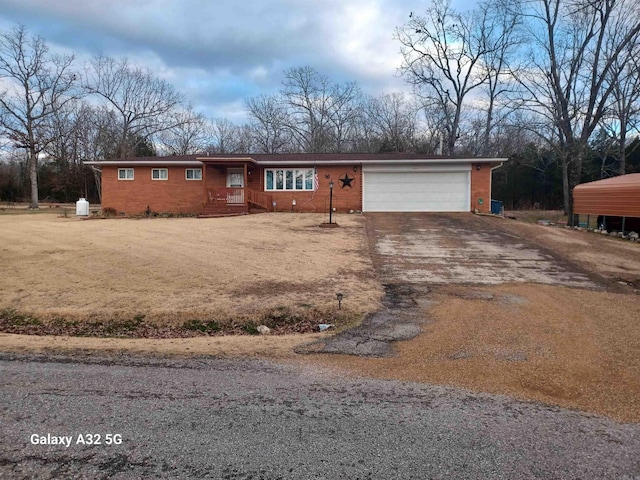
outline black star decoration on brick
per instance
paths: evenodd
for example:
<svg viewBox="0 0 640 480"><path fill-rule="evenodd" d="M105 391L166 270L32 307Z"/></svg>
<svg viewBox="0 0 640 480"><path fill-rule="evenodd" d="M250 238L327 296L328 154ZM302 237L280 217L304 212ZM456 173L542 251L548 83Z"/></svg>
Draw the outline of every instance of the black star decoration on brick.
<svg viewBox="0 0 640 480"><path fill-rule="evenodd" d="M347 175L349 174L345 174L344 178L340 178L339 180L342 184L341 188L343 188L343 189L347 187L352 188L352 183L354 180L354 178L351 178Z"/></svg>

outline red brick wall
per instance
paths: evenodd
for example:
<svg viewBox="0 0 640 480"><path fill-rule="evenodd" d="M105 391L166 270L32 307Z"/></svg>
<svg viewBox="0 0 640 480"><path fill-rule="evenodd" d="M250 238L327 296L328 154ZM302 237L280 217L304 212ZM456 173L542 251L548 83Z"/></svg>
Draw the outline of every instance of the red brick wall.
<svg viewBox="0 0 640 480"><path fill-rule="evenodd" d="M490 213L491 205L491 168L495 167L498 164L489 164L485 163L479 164L472 163L471 178L471 211L477 210L483 213ZM482 204L478 203L481 198L482 200ZM479 170L476 168L480 166Z"/></svg>
<svg viewBox="0 0 640 480"><path fill-rule="evenodd" d="M209 165L210 166L206 166L206 172L205 179L207 188L226 188L226 178L227 174L226 170L222 167L217 167ZM219 170L222 169L222 172ZM203 165L203 169L205 168Z"/></svg>
<svg viewBox="0 0 640 480"><path fill-rule="evenodd" d="M228 168L237 169L243 167L236 165L232 167L222 166L210 165L205 168L207 168L205 181L208 188L226 188L227 183ZM260 191L263 189L260 176L260 170L257 166L249 165L247 171L247 187Z"/></svg>
<svg viewBox="0 0 640 480"><path fill-rule="evenodd" d="M169 180L151 180L151 167L134 166L135 177L133 181L117 180L118 167L102 167L102 203L105 208L109 207L129 215L142 213L149 207L152 211L178 213L201 213L205 196L205 187L216 188L226 187L226 169L221 173L217 167L209 166L204 174L205 181L186 181L185 176L185 167L169 167ZM333 208L342 213L352 210L362 210L362 174L360 165L345 166L317 167L319 186L318 191L269 191L276 203L276 211L321 212L329 212L329 182L334 181L333 198ZM497 164L472 164L471 177L471 211L490 212L491 186L491 168ZM264 169L250 166L246 187L261 191L265 190ZM352 179L352 187L343 188L339 179L344 177L346 173ZM296 199L296 207L292 206L292 199ZM484 200L481 205L479 199Z"/></svg>
<svg viewBox="0 0 640 480"><path fill-rule="evenodd" d="M151 171L153 167L141 166L134 166L134 180L118 180L118 167L104 166L102 170L102 202L103 208L114 208L118 213L123 212L128 215L142 214L149 207L153 212L172 213L201 213L204 199L204 181L185 180L185 167L168 167L168 180L151 180Z"/></svg>
<svg viewBox="0 0 640 480"><path fill-rule="evenodd" d="M359 165L351 165L336 167L317 167L319 186L317 191L268 191L276 205L276 211L316 212L320 213L329 212L330 198L330 191L329 184L331 180L334 184L333 195L333 207L336 212L345 213L351 210L362 210L362 180L361 169ZM342 188L342 182L338 181L346 175L353 179L350 187ZM260 190L265 191L264 172L262 168L260 174ZM292 199L296 199L296 207L292 206ZM264 167L270 169L279 167ZM280 167L286 169L292 167Z"/></svg>

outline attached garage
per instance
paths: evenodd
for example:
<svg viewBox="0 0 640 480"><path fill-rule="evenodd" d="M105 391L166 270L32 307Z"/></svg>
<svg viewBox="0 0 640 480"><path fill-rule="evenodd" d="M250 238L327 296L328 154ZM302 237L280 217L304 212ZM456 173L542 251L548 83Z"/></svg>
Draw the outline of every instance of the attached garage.
<svg viewBox="0 0 640 480"><path fill-rule="evenodd" d="M424 165L363 165L363 211L368 212L466 212L470 211L471 195L471 163L453 165L438 164Z"/></svg>

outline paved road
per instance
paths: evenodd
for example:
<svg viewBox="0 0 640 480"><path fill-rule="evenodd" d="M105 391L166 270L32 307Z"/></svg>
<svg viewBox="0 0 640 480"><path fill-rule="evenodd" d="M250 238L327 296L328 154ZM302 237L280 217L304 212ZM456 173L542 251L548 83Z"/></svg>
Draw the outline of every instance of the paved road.
<svg viewBox="0 0 640 480"><path fill-rule="evenodd" d="M330 479L521 478L640 478L640 425L620 425L608 420L561 409L462 391L408 383L346 379L313 369L253 361L128 359L100 357L94 359L18 357L0 354L0 478L122 478ZM32 445L33 435L71 436L72 445ZM77 445L78 434L101 434L102 445ZM105 445L106 434L122 435L121 445Z"/></svg>

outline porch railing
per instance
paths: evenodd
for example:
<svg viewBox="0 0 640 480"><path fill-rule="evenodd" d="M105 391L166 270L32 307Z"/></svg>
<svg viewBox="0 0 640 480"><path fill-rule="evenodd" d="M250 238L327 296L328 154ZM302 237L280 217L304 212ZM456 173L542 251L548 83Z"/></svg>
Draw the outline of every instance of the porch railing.
<svg viewBox="0 0 640 480"><path fill-rule="evenodd" d="M267 210L267 211L271 211L273 207L272 201L272 195L266 193L251 189L247 189L247 198L248 202L252 204L263 208Z"/></svg>
<svg viewBox="0 0 640 480"><path fill-rule="evenodd" d="M273 207L273 198L271 194L247 188L207 188L208 204L245 205L245 197L247 202L263 208L268 211L272 211Z"/></svg>
<svg viewBox="0 0 640 480"><path fill-rule="evenodd" d="M245 201L244 188L211 188L207 189L208 199L209 203L214 203L223 202L229 205L244 205Z"/></svg>

